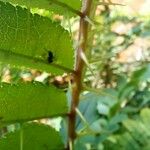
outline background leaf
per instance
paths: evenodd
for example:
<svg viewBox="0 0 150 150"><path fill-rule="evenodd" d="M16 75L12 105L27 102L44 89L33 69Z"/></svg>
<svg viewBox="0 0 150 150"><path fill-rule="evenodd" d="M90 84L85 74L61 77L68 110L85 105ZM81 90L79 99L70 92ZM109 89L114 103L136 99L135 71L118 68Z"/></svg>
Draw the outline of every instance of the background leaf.
<svg viewBox="0 0 150 150"><path fill-rule="evenodd" d="M141 111L140 116L136 116L136 119L127 119L123 121L123 127L124 125L123 132L121 133L112 135L104 142L104 146L106 150L112 149L117 150L123 149L124 150L146 150L150 148L149 142L150 138L150 129L149 125L150 119L150 109L146 108L145 108Z"/></svg>

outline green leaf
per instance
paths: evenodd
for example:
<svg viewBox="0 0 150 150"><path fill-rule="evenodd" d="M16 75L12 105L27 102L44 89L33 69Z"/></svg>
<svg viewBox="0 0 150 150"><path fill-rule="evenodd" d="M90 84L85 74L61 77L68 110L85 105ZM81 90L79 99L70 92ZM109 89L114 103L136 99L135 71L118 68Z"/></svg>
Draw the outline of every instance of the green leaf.
<svg viewBox="0 0 150 150"><path fill-rule="evenodd" d="M95 128L99 129L99 130L101 129L100 124L102 124L102 122L99 122L100 115L109 115L105 112L108 111L109 113L109 109L116 103L116 101L115 97L111 97L109 89L104 97L103 95L97 93L91 92L81 96L79 105L79 109L82 114L90 126L91 129L95 130ZM77 130L83 128L83 124L82 121L78 115L77 117L76 126ZM108 97L107 95L108 93Z"/></svg>
<svg viewBox="0 0 150 150"><path fill-rule="evenodd" d="M132 136L140 145L147 146L149 144L150 134L150 129L149 125L150 121L150 109L146 108L142 110L140 114L140 116L135 119L129 119L124 121L123 124L124 126L127 130Z"/></svg>
<svg viewBox="0 0 150 150"><path fill-rule="evenodd" d="M138 70L134 72L131 78L131 82L134 82L134 84L139 84L137 83L145 81L149 79L150 79L150 64L146 64L145 66Z"/></svg>
<svg viewBox="0 0 150 150"><path fill-rule="evenodd" d="M98 113L96 109L97 105L97 100L98 96L97 98L94 94L91 93L89 93L85 95L82 95L80 101L79 105L79 109L82 114L89 124L91 124L96 120L100 117L99 116ZM76 125L76 127L78 130L82 128L83 126L82 120L81 120L79 116L77 116Z"/></svg>
<svg viewBox="0 0 150 150"><path fill-rule="evenodd" d="M0 119L0 123L7 124L14 122L18 122L23 121L36 119L50 117L67 114L68 110L65 94L63 91L59 90L52 86L49 86L38 83L32 84L34 83L26 84L19 84L15 85L3 84L1 82L0 87Z"/></svg>
<svg viewBox="0 0 150 150"><path fill-rule="evenodd" d="M22 125L21 129L16 131L15 132L6 134L5 137L0 139L0 149L3 150L63 150L64 148L61 139L59 135L55 130L48 126L40 124L34 123L29 123L31 124L26 124Z"/></svg>
<svg viewBox="0 0 150 150"><path fill-rule="evenodd" d="M115 116L110 119L109 124L115 124L120 123L127 119L128 118L126 114L122 113L117 113Z"/></svg>
<svg viewBox="0 0 150 150"><path fill-rule="evenodd" d="M107 150L111 150L109 149L114 150L141 150L140 146L138 144L133 138L130 134L131 133L126 132L128 133L124 133L120 135L114 135L110 136L108 140L109 140L109 142L105 142L104 145L104 149Z"/></svg>
<svg viewBox="0 0 150 150"><path fill-rule="evenodd" d="M120 87L119 93L119 97L120 99L124 99L125 97L129 96L131 92L135 90L140 82L144 82L148 80L150 78L149 74L150 76L150 64L149 64L144 65L141 69L134 71L136 72L132 72L134 73L132 74L130 82L129 82L125 84L124 85L121 89Z"/></svg>
<svg viewBox="0 0 150 150"><path fill-rule="evenodd" d="M141 118L142 118L142 122L144 122L144 124L148 127L149 127L149 131L150 130L150 126L149 126L150 120L150 109L146 108L142 110L140 114Z"/></svg>
<svg viewBox="0 0 150 150"><path fill-rule="evenodd" d="M49 6L49 10L54 12L58 14L61 14L65 16L74 16L77 14L72 13L67 7L63 7L55 3L53 3L53 1L57 1L55 0L50 0L51 2L48 6ZM58 2L65 4L71 8L73 8L75 10L80 10L81 6L81 0L57 0Z"/></svg>
<svg viewBox="0 0 150 150"><path fill-rule="evenodd" d="M56 0L35 0L37 1L33 0L0 0L6 2L10 2L14 4L25 6L29 8L35 8L44 9L54 12L54 13L63 15L68 16L68 15L71 16L76 15L71 12L65 7L63 7L53 2L54 1ZM57 1L65 4L70 7L71 7L76 10L80 10L81 5L81 1L79 0L57 0Z"/></svg>
<svg viewBox="0 0 150 150"><path fill-rule="evenodd" d="M35 68L39 69L41 65L41 70L50 71L54 73L58 73L58 69L55 69L56 66L63 66L67 68L73 68L73 52L72 43L68 32L61 27L58 23L53 22L49 19L45 17L42 17L38 15L32 15L29 11L18 6L14 7L14 6L7 3L0 2L0 23L1 21L0 28L0 62L10 63L13 65L18 65L27 67L31 68ZM48 54L50 50L54 57L52 64L48 63ZM19 60L21 62L19 65ZM22 62L21 60L22 57Z"/></svg>
<svg viewBox="0 0 150 150"><path fill-rule="evenodd" d="M50 72L54 74L61 74L63 73L65 69L66 69L67 72L67 69L65 68L56 66L52 64L50 64L42 60L36 59L37 58L32 58L27 56L18 54L3 50L0 49L0 60L1 64L8 64L12 67L14 67L20 69L27 68L31 69L33 68L41 71L45 71Z"/></svg>
<svg viewBox="0 0 150 150"><path fill-rule="evenodd" d="M120 122L121 121L123 125L122 132L118 132L115 134L111 135L105 140L103 144L104 144L104 149L109 150L109 149L116 150L148 150L150 146L149 142L150 136L150 129L149 125L150 121L150 109L148 108L144 108L140 113L140 115L138 115L134 118L130 119L125 119L123 122L123 119L119 120L118 119L115 121ZM124 118L126 118L125 115ZM120 116L121 118L121 115Z"/></svg>

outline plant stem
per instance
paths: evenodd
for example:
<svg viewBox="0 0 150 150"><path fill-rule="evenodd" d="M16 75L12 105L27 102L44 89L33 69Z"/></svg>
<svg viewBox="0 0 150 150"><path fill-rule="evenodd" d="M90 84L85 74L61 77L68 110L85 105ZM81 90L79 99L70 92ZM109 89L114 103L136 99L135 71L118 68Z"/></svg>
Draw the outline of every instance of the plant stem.
<svg viewBox="0 0 150 150"><path fill-rule="evenodd" d="M71 110L69 116L68 133L68 142L69 144L71 142L73 146L76 136L75 126L76 118L76 107L78 106L80 93L82 89L82 78L84 66L84 62L82 58L81 57L81 53L85 53L87 45L88 34L88 30L89 24L85 19L86 15L88 17L90 16L90 12L92 3L92 0L83 0L82 5L82 9L81 11L83 15L80 19L79 35L78 42L80 43L77 49L76 53L76 57L75 72L73 75L74 77L74 82L72 86L72 97ZM68 146L68 150L70 150L69 145L68 143Z"/></svg>
<svg viewBox="0 0 150 150"><path fill-rule="evenodd" d="M78 15L78 16L83 17L83 14L79 11L75 9L64 3L57 0L51 0L50 3L53 3L64 8L65 8L71 12Z"/></svg>

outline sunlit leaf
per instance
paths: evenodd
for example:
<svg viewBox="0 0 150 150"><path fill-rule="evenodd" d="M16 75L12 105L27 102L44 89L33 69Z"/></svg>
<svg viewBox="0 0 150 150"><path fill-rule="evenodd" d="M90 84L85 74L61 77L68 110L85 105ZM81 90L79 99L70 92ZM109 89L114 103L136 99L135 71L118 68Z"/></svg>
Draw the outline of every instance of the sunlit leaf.
<svg viewBox="0 0 150 150"><path fill-rule="evenodd" d="M26 84L16 84L18 85L2 84L1 82L0 89L0 119L0 123L7 124L14 122L18 122L23 121L36 119L43 118L52 117L60 115L66 114L68 110L67 105L65 98L65 94L63 91L59 90L52 86L49 86L38 83L32 84L34 83Z"/></svg>
<svg viewBox="0 0 150 150"><path fill-rule="evenodd" d="M55 0L35 0L37 1L33 0L0 0L6 2L11 2L11 3L20 5L25 6L29 8L34 8L45 9L56 13L59 14L67 16L72 16L76 14L73 14L69 9L68 11L67 7L65 7L54 2L57 1ZM79 0L57 0L59 2L63 4L65 4L70 7L76 10L80 10L81 5L81 1Z"/></svg>
<svg viewBox="0 0 150 150"><path fill-rule="evenodd" d="M4 62L13 65L18 65L27 67L31 68L35 68L39 69L41 65L41 70L50 71L54 73L58 73L58 69L55 69L56 65L63 66L67 68L73 68L73 52L72 43L68 32L64 29L57 23L53 22L49 19L45 17L42 17L38 15L32 15L29 10L22 8L18 6L14 7L14 6L7 3L0 2L0 58L0 62ZM50 52L53 54L52 63L53 66L49 67L51 64L48 59L49 53ZM21 60L22 57L22 62ZM20 60L20 65L19 63Z"/></svg>

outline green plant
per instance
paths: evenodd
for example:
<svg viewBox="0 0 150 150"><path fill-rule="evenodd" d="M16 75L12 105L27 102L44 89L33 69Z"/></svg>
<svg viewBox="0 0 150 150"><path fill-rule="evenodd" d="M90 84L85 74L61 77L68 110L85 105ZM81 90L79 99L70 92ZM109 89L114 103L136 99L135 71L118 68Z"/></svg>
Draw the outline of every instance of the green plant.
<svg viewBox="0 0 150 150"><path fill-rule="evenodd" d="M6 71L10 72L11 83L0 83L0 126L1 130L0 149L5 150L31 150L60 150L65 149L88 150L115 149L125 147L125 149L131 149L127 139L131 142L132 149L149 149L148 141L149 137L148 119L149 109L143 107L149 107L149 84L150 66L147 60L136 65L138 69L133 69L132 73L127 70L124 72L120 70L121 64L113 59L117 60L117 55L121 46L124 48L130 46L136 36L143 36L147 30L148 21L144 24L136 22L136 18L130 20L126 17L115 16L111 18L109 5L120 5L113 3L100 2L96 0L60 0L40 0L36 1L18 0L0 0L0 52L1 78L2 80ZM122 35L124 42L117 46L112 44L119 35L111 30L112 23L119 20L137 23L128 34ZM47 125L41 123L41 119L52 118L62 116L61 127L59 132ZM34 81L37 80L35 74L39 71L47 73L41 83ZM94 15L98 5L104 5L105 8L100 15ZM79 20L79 30L77 27L72 34L71 22L75 23ZM139 143L138 138L142 133L134 130L140 130L142 125L142 132L148 132ZM22 81L23 76L29 76L31 83ZM54 20L57 14L63 16L63 19ZM61 76L61 81L57 80L58 75L67 74L67 76ZM78 40L74 41L76 32L79 32ZM67 85L60 85L67 80ZM135 126L140 119L140 126ZM143 27L143 30L138 29L139 25ZM37 69L36 73L32 69ZM119 148L116 143L119 142Z"/></svg>

